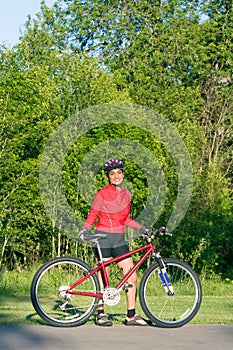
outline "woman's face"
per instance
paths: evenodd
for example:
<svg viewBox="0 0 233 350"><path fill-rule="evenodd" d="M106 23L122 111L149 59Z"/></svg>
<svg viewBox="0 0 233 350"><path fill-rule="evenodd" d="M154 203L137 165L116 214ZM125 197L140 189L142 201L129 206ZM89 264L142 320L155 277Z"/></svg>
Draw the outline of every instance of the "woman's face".
<svg viewBox="0 0 233 350"><path fill-rule="evenodd" d="M112 169L108 174L110 183L114 185L120 185L122 183L124 176L124 171L123 173L122 169L116 168L117 169Z"/></svg>

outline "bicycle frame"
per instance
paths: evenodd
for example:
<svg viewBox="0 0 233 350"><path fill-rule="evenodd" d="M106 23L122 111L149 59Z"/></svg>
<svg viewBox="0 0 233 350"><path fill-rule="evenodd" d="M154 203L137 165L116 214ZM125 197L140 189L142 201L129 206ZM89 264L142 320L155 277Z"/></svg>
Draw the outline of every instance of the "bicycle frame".
<svg viewBox="0 0 233 350"><path fill-rule="evenodd" d="M127 281L130 276L139 268L149 255L154 253L155 251L153 244L151 242L141 247L135 249L129 252L115 258L112 258L106 261L100 256L100 260L97 266L93 269L87 273L81 278L71 285L67 291L67 294L79 295L86 296L95 297L100 299L103 297L103 293L72 291L74 288L101 270L104 287L109 287L109 281L106 270L106 267L110 266L112 263L116 263L123 259L127 258L141 251L146 251L143 255L134 266L132 269L130 269L115 288L115 289L120 290Z"/></svg>

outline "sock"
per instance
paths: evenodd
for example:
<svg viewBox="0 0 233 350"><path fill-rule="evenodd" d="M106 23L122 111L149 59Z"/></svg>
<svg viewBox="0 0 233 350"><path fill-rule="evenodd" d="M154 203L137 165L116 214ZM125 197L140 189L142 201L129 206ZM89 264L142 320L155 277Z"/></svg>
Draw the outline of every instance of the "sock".
<svg viewBox="0 0 233 350"><path fill-rule="evenodd" d="M135 313L135 309L131 309L127 311L127 317L131 318L134 317Z"/></svg>
<svg viewBox="0 0 233 350"><path fill-rule="evenodd" d="M98 316L99 315L103 313L104 313L104 309L102 308L103 309L98 309L97 312Z"/></svg>

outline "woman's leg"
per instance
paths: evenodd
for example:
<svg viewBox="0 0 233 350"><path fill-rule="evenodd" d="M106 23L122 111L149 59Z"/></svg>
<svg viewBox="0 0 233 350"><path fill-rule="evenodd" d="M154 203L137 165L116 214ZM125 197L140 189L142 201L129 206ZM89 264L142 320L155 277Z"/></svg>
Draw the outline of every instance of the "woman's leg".
<svg viewBox="0 0 233 350"><path fill-rule="evenodd" d="M135 271L130 277L127 282L133 286L133 287L129 288L126 294L127 298L127 305L128 309L127 312L127 316L125 320L125 325L129 326L131 325L146 326L147 324L148 323L137 314L135 309L136 307L136 300L137 280L137 276ZM124 275L131 269L132 269L134 265L131 257L121 261L118 263L118 267L122 269Z"/></svg>
<svg viewBox="0 0 233 350"><path fill-rule="evenodd" d="M137 280L137 275L135 271L130 277L127 282L132 285L132 287L128 289L127 293L126 294L127 300L127 304L128 310L132 310L135 309L136 305L136 300ZM131 269L132 269L134 265L133 261L131 257L128 258L121 261L117 264L118 266L122 271L124 275Z"/></svg>
<svg viewBox="0 0 233 350"><path fill-rule="evenodd" d="M104 311L104 304L102 299L101 298L99 302L99 306L97 309L97 314L98 312L96 319L96 324L100 326L112 326L112 322L113 321L109 320ZM98 272L98 277L100 284L101 291L104 291L104 285L102 277L101 272ZM107 267L106 270L107 276L109 276L110 268L111 267ZM108 260L111 258L104 258L104 260ZM98 259L96 259L97 265L98 263Z"/></svg>
<svg viewBox="0 0 233 350"><path fill-rule="evenodd" d="M98 275L98 280L99 278L101 292L105 291L104 290L104 285L102 277L100 270L97 275ZM102 310L103 311L104 309L103 304L103 300L101 300L100 303L100 305L97 310L98 310L98 312ZM110 266L109 266L107 268L106 266L106 271L108 278L109 276L110 270ZM107 260L105 261L112 259L110 258L104 258L104 260ZM98 260L96 257L96 264L98 264Z"/></svg>

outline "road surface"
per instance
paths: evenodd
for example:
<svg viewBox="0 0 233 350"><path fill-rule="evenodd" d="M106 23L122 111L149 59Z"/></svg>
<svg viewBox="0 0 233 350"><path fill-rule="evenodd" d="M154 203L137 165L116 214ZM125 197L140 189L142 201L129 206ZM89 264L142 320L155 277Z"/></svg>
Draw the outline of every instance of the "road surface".
<svg viewBox="0 0 233 350"><path fill-rule="evenodd" d="M114 325L111 327L100 327L93 325L86 325L74 328L58 328L47 326L22 326L0 325L0 350L63 350L67 349L72 350L144 350L205 350L209 349L214 350L233 350L233 324L231 325L187 325L183 327L174 329L165 329L148 326L149 327L127 327L123 325Z"/></svg>

